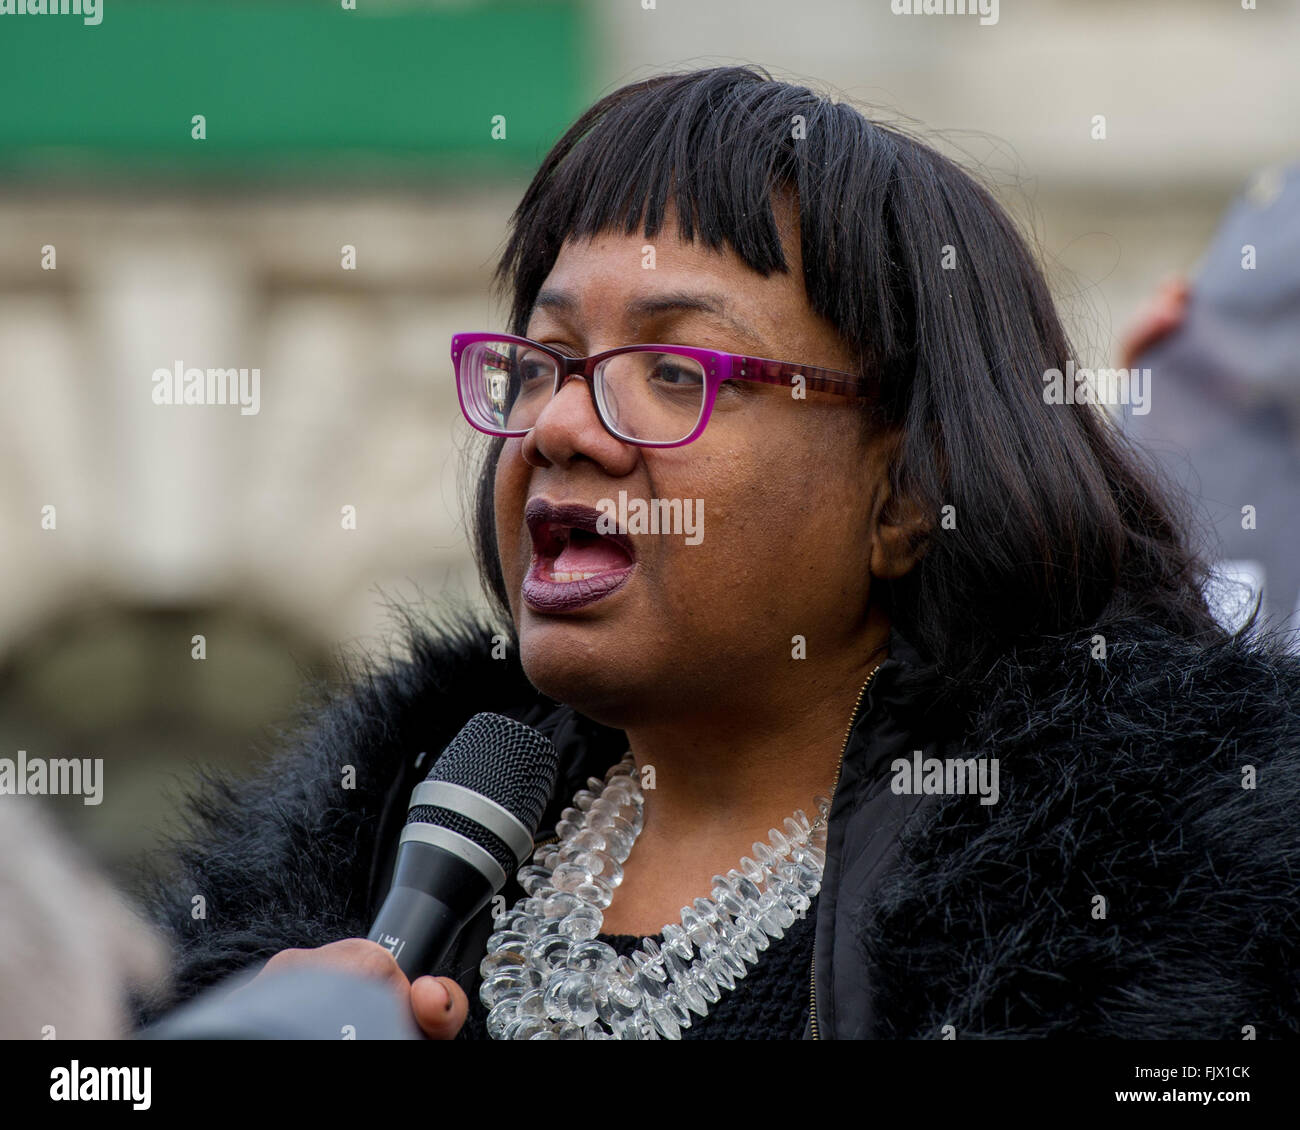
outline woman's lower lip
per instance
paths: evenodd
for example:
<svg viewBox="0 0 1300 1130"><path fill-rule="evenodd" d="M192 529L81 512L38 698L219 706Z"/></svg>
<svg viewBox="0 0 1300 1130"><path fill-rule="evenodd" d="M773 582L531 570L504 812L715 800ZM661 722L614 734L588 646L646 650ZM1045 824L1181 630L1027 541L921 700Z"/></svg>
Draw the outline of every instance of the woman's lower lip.
<svg viewBox="0 0 1300 1130"><path fill-rule="evenodd" d="M547 613L572 611L595 603L622 587L630 579L636 565L630 564L624 568L606 571L587 578L563 581L552 580L543 575L540 559L534 558L522 585L522 595L527 605L536 611Z"/></svg>

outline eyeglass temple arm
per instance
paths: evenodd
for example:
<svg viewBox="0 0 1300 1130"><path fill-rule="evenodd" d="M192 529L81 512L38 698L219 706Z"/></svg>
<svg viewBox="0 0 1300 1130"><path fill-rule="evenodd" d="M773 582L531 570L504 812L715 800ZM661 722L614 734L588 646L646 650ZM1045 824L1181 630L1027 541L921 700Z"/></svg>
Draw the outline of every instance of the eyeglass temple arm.
<svg viewBox="0 0 1300 1130"><path fill-rule="evenodd" d="M790 386L794 377L802 375L807 389L851 395L866 395L869 383L862 378L842 371L800 366L768 359L745 356L737 356L733 362L732 378L763 383Z"/></svg>
<svg viewBox="0 0 1300 1130"><path fill-rule="evenodd" d="M764 358L735 355L732 368L732 379L788 386L794 376L802 376L808 389L855 396L867 396L871 387L866 379L841 371L812 367L805 367ZM594 358L575 358L559 355L559 382L565 382L571 375L588 376L594 366Z"/></svg>

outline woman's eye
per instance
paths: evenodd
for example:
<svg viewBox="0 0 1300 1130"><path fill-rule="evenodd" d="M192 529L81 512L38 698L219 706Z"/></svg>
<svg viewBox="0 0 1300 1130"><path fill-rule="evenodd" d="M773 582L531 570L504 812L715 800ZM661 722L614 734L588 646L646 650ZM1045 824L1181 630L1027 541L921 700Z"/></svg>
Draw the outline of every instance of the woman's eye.
<svg viewBox="0 0 1300 1130"><path fill-rule="evenodd" d="M666 363L662 363L653 370L652 377L658 383L676 386L698 386L701 380L700 372L681 366Z"/></svg>

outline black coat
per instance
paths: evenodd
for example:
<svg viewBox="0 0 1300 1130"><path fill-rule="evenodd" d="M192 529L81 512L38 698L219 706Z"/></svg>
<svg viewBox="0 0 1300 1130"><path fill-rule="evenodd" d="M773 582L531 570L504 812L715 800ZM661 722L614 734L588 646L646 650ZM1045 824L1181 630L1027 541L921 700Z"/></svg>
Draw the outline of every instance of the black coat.
<svg viewBox="0 0 1300 1130"><path fill-rule="evenodd" d="M815 1014L819 1038L994 1038L1043 1036L1240 1039L1248 1024L1263 1038L1300 1035L1300 662L1235 641L1202 649L1137 619L1041 641L1003 656L982 682L979 706L947 737L918 682L924 673L914 650L898 635L851 728L828 830L828 860L815 923ZM521 718L552 736L561 753L560 781L536 838L543 839L577 790L625 752L625 737L541 696L527 683L514 653L494 659L490 629L459 619L432 628L409 623L410 659L366 670L313 711L266 770L250 781L210 780L188 800L191 832L174 846L174 874L151 884L145 897L176 946L176 996L139 1006L142 1022L227 975L292 947L310 947L365 934L387 887L410 792L467 718L485 709ZM934 757L997 757L1000 797L992 806L968 795L903 796L891 789L891 761L919 749ZM490 920L487 910L466 930L442 969L474 995ZM1106 659L1093 658L1096 632L1106 636ZM191 917L194 895L205 897L206 918ZM345 766L355 768L355 788L343 788ZM1253 766L1255 788L1242 788L1246 766Z"/></svg>

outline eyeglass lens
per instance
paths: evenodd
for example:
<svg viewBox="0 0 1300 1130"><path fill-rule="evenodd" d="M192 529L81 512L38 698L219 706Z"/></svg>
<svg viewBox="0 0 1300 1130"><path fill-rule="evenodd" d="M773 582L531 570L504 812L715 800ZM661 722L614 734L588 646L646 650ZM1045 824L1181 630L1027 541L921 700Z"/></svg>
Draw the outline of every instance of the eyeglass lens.
<svg viewBox="0 0 1300 1130"><path fill-rule="evenodd" d="M667 352L641 351L616 355L598 364L592 379L597 407L607 426L623 437L657 443L679 442L694 430L705 407L706 383L702 365L690 356ZM532 428L554 393L558 367L554 359L534 348L507 341L481 341L467 346L460 357L462 392L475 421L489 430L522 431Z"/></svg>

